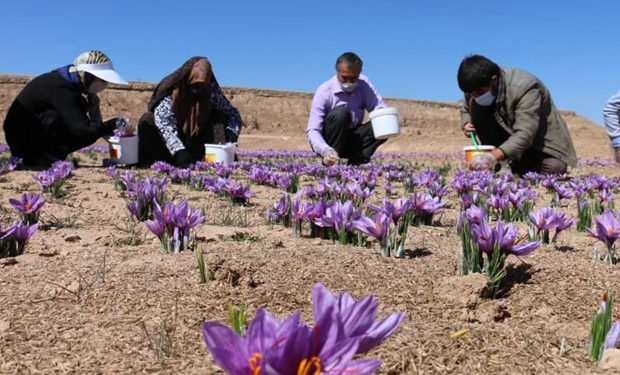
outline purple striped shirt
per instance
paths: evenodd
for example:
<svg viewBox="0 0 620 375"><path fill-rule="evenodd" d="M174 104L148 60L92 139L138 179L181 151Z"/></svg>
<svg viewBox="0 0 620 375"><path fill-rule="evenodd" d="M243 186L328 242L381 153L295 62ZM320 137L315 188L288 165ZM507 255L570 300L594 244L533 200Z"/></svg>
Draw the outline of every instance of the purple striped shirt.
<svg viewBox="0 0 620 375"><path fill-rule="evenodd" d="M329 112L334 108L341 105L345 105L350 112L352 121L352 128L359 126L364 116L364 110L370 112L376 109L387 107L387 106L370 81L365 75L360 74L357 87L350 93L345 93L341 88L340 83L335 75L329 80L323 83L317 90L314 96L311 107L308 121L308 125L306 133L311 146L314 151L322 155L327 151L332 149L324 140L322 133L324 119Z"/></svg>

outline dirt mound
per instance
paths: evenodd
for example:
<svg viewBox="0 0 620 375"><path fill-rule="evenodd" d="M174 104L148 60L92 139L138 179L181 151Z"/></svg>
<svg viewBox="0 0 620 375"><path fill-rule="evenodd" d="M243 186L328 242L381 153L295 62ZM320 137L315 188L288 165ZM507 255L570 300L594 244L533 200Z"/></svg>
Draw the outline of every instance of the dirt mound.
<svg viewBox="0 0 620 375"><path fill-rule="evenodd" d="M240 140L241 147L249 149L309 149L305 134L308 114L312 98L312 93L305 93L269 90L240 88L224 88L224 92L242 114L246 127ZM387 142L379 150L408 152L421 151L459 152L468 142L460 132L459 125L458 103L450 103L386 98L387 103L398 108L401 116L402 132L400 136ZM137 121L146 108L146 104L155 86L153 83L135 82L128 86L119 86L113 85L101 94L102 112L105 118L122 113ZM568 111L562 111L563 115L568 124L579 157L609 157L608 139L604 130L586 119ZM30 77L0 74L0 118L4 119L8 107Z"/></svg>

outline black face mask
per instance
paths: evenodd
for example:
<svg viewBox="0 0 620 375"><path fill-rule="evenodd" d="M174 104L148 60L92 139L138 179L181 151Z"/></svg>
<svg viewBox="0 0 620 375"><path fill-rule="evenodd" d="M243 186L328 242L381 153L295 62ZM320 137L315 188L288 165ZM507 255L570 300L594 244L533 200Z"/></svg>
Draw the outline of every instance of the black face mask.
<svg viewBox="0 0 620 375"><path fill-rule="evenodd" d="M203 86L197 85L190 85L192 86L188 86L187 91L189 95L195 97L199 97L204 95L206 90L205 89Z"/></svg>

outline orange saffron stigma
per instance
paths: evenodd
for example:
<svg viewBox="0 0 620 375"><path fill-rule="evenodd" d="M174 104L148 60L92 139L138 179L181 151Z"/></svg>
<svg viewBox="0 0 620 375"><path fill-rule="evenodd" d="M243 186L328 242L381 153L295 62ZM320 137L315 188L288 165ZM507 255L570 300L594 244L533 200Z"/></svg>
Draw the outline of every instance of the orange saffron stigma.
<svg viewBox="0 0 620 375"><path fill-rule="evenodd" d="M30 210L31 206L29 203L25 203L24 206L24 210L26 211Z"/></svg>
<svg viewBox="0 0 620 375"><path fill-rule="evenodd" d="M256 352L250 357L249 362L250 369L252 370L252 375L260 375L262 366L261 368L261 365L260 367L263 357L262 353Z"/></svg>
<svg viewBox="0 0 620 375"><path fill-rule="evenodd" d="M302 360L298 367L297 375L320 375L322 371L322 367L319 356L315 356L308 359Z"/></svg>

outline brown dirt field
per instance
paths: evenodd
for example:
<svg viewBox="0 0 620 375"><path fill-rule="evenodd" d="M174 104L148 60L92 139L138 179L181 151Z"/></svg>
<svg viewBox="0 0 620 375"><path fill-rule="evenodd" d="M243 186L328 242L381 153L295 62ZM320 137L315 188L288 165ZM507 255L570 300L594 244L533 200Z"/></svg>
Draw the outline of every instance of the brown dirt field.
<svg viewBox="0 0 620 375"><path fill-rule="evenodd" d="M407 243L411 256L403 259L381 258L376 249L340 245L328 241L293 236L290 229L265 224L265 211L279 195L279 190L251 185L256 195L248 207L231 207L223 198L177 185L170 186L175 200L188 199L193 207L204 207L208 224L197 227L198 246L203 249L215 280L207 284L199 284L195 254L190 251L166 255L155 238L140 224L132 235L123 199L99 163L81 156L83 164L69 180L69 196L46 203L42 216L43 223L64 223L70 227L52 227L35 233L24 255L0 263L0 373L154 373L219 374L202 342L200 325L205 319L227 322L228 306L249 303L251 313L263 306L280 318L300 310L304 319L311 320L311 287L319 281L335 292L351 292L356 299L372 293L380 302L380 315L402 310L408 314L400 330L368 356L383 359L383 374L446 373L534 373L579 374L600 372L587 357L587 340L590 321L602 292L609 290L620 296L618 267L592 261L593 239L572 229L560 235L560 251L548 245L523 260L509 258L509 272L504 284L505 295L494 301L478 296L485 281L476 276L458 277L460 243L454 228L456 210L452 207L439 216L435 226L411 227ZM243 148L308 149L303 133L310 95L246 89L226 89L249 125L240 141ZM382 147L382 151L435 151L458 152L466 142L458 130L456 104L388 100L404 113L404 134ZM580 157L609 156L605 132L577 115L565 113ZM106 98L105 114L124 112L136 120L149 94L150 84L143 90L111 90ZM6 201L22 192L40 190L28 171L9 172L0 184L0 213L4 221L15 214ZM0 77L0 118L23 81L18 77ZM596 173L617 176L615 168L576 168L572 174ZM235 241L231 235L237 232L248 233L249 240ZM562 208L574 216L574 206ZM453 192L448 200L456 206ZM235 178L245 181L239 171ZM463 335L452 334L466 328Z"/></svg>

